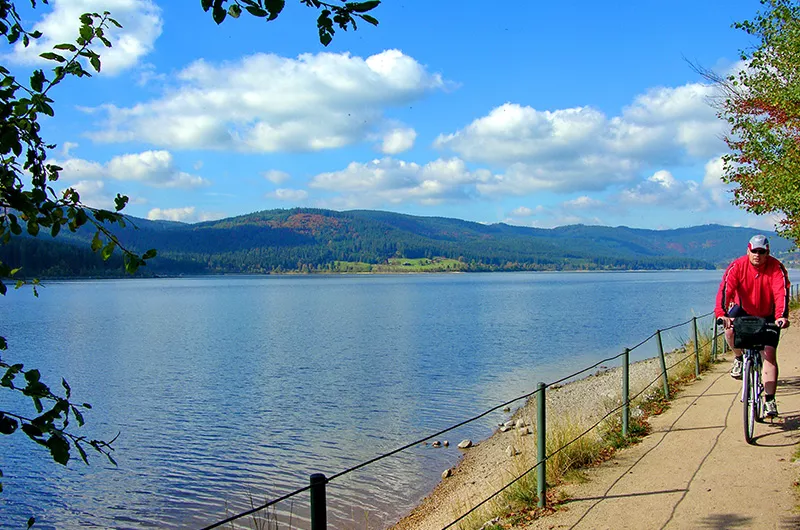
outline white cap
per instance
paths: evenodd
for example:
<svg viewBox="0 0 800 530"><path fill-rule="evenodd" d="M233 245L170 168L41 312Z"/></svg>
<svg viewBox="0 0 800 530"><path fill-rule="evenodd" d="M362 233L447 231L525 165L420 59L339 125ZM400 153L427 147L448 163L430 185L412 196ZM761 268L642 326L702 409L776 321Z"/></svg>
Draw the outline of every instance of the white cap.
<svg viewBox="0 0 800 530"><path fill-rule="evenodd" d="M752 250L754 249L761 248L769 250L769 240L763 235L760 234L753 236L750 240L748 244L748 249Z"/></svg>

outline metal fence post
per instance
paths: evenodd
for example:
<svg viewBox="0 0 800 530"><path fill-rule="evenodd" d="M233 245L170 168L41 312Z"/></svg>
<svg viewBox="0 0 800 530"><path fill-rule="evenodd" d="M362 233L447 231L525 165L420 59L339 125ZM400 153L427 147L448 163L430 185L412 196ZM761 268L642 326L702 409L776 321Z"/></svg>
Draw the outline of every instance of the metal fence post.
<svg viewBox="0 0 800 530"><path fill-rule="evenodd" d="M537 473L537 484L538 506L541 508L545 506L546 490L546 460L547 456L546 445L546 418L545 395L545 385L542 381L538 383L537 408L537 460L538 464Z"/></svg>
<svg viewBox="0 0 800 530"><path fill-rule="evenodd" d="M321 473L315 473L310 476L310 480L311 488L310 487L311 527L312 530L325 530L327 527L326 502L326 493L325 486L327 482L326 476Z"/></svg>
<svg viewBox="0 0 800 530"><path fill-rule="evenodd" d="M696 377L700 377L700 362L699 345L699 341L697 325L697 317L693 317L692 321L693 321L694 346L695 350L695 373Z"/></svg>
<svg viewBox="0 0 800 530"><path fill-rule="evenodd" d="M628 438L629 422L629 357L630 351L627 347L624 351L622 372L623 376L622 387L622 434L623 438Z"/></svg>
<svg viewBox="0 0 800 530"><path fill-rule="evenodd" d="M662 373L664 396L665 399L669 399L669 394L668 377L662 340L661 330L657 330L657 342L660 362Z"/></svg>

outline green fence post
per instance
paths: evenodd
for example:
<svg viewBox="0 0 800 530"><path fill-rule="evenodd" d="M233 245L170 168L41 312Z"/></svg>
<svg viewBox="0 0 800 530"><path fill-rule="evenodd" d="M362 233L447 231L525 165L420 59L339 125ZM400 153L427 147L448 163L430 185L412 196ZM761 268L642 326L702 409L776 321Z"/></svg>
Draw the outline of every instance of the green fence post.
<svg viewBox="0 0 800 530"><path fill-rule="evenodd" d="M325 475L321 473L315 473L310 476L310 482L311 486L310 490L311 530L325 530L327 527L326 502L326 488L327 479Z"/></svg>
<svg viewBox="0 0 800 530"><path fill-rule="evenodd" d="M662 376L664 393L664 398L669 399L668 377L663 346L661 334L661 330L657 330L657 342L659 354L660 363L662 372Z"/></svg>
<svg viewBox="0 0 800 530"><path fill-rule="evenodd" d="M694 337L695 357L695 373L696 377L700 377L700 365L699 342L697 324L697 318L693 316L693 333Z"/></svg>
<svg viewBox="0 0 800 530"><path fill-rule="evenodd" d="M623 438L628 438L629 422L629 359L630 349L626 348L624 351L622 372L623 376L622 387L622 399L623 403L622 410L622 434Z"/></svg>
<svg viewBox="0 0 800 530"><path fill-rule="evenodd" d="M542 381L538 383L537 408L537 460L538 464L537 473L537 485L538 507L542 508L545 507L546 488L546 461L547 457L546 446L546 418L545 395L545 385Z"/></svg>

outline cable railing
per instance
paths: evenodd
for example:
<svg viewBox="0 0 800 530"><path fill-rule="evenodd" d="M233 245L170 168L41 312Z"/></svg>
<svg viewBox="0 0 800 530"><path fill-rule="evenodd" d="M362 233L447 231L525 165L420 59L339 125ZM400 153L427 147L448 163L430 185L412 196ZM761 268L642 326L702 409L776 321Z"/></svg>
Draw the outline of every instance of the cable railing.
<svg viewBox="0 0 800 530"><path fill-rule="evenodd" d="M360 463L328 477L320 473L312 474L308 485L204 527L202 530L208 530L219 527L268 508L306 492L310 491L310 518L312 530L321 530L327 527L326 485L346 475L426 442L441 435L478 420L500 409L505 409L513 403L536 396L537 404L537 463L484 499L473 506L443 528L450 528L459 523L533 471L537 470L537 497L539 507L544 507L546 496L546 462L597 428L613 415L621 413L621 435L626 439L629 433L630 405L661 379L664 399L670 399L668 371L694 357L696 377L700 375L700 351L710 347L712 362L716 361L719 351L719 331L715 318L712 326L706 329L712 332L709 339L700 344L697 321L713 314L709 312L680 323L658 330L632 347L615 356L609 357L550 383L539 383L536 390L504 402L477 415L427 436L405 444L393 450ZM622 393L619 405L613 407L577 436L565 443L548 454L546 450L546 390L578 377L605 364L622 358ZM630 389L630 353L646 344L656 338L657 356L660 366L657 376L631 396ZM666 362L667 356L663 343L663 333L691 324L692 339L682 341L683 346L690 343L694 346L693 350L668 366ZM789 297L793 301L800 299L800 286L792 286ZM727 342L722 340L722 354L727 348Z"/></svg>
<svg viewBox="0 0 800 530"><path fill-rule="evenodd" d="M719 333L715 322L709 331L713 330L712 337L701 346L698 340L697 320L711 316L710 312L672 326L658 330L642 341L619 354L602 360L550 383L539 383L535 390L500 404L468 419L348 468L329 477L319 473L312 474L308 485L206 526L202 530L217 528L269 508L306 492L310 492L310 521L312 530L319 530L327 527L326 485L346 475L397 454L482 418L500 409L505 409L516 402L536 396L537 404L537 460L536 464L444 527L448 529L459 522L534 470L538 471L537 486L538 506L544 506L546 489L545 471L547 461L595 429L611 416L622 412L622 436L627 439L631 404L652 386L662 380L664 397L669 400L668 371L694 356L697 376L700 368L699 355L700 348L712 347L712 361L717 355ZM621 403L610 410L585 431L549 454L546 453L546 390L563 383L622 357L622 392ZM630 353L646 344L656 337L660 367L656 377L632 396L629 391L629 377ZM662 337L664 332L679 328L692 323L694 351L667 367ZM796 290L792 294L794 299L797 295Z"/></svg>

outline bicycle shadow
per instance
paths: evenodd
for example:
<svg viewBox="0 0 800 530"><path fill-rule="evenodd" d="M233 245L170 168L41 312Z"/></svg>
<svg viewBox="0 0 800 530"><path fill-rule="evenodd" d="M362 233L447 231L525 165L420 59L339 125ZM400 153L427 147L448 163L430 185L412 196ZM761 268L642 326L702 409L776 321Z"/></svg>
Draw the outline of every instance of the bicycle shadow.
<svg viewBox="0 0 800 530"><path fill-rule="evenodd" d="M778 380L778 395L790 396L794 396L800 394L800 377L796 376L792 377L784 378Z"/></svg>

